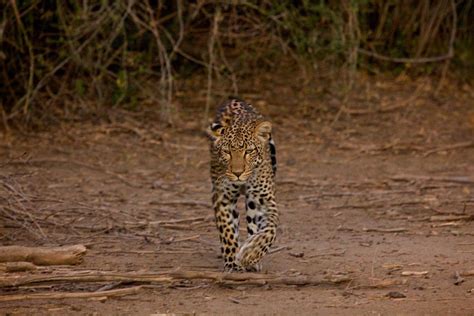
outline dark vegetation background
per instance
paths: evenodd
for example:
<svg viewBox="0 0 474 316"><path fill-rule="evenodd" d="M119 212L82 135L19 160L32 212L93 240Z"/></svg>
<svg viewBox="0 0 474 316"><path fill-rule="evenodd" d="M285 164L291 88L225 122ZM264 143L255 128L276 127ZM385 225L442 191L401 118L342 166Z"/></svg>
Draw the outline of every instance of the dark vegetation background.
<svg viewBox="0 0 474 316"><path fill-rule="evenodd" d="M1 126L7 130L14 126L40 126L52 120L66 119L70 113L85 115L110 107L121 107L131 110L140 110L146 104L153 104L159 112L163 122L173 123L177 109L174 102L176 93L187 79L198 77L206 94L202 107L203 117L207 117L210 105L214 106L216 85L224 86L225 94L239 94L240 83L248 78L283 69L305 73L306 83L324 79L325 88L341 97L355 87L355 76L361 72L375 76L396 76L403 73L409 76L432 76L440 85L448 78L462 84L471 84L474 65L474 0L440 0L288 1L182 1L106 1L2 0L0 7L0 64Z"/></svg>

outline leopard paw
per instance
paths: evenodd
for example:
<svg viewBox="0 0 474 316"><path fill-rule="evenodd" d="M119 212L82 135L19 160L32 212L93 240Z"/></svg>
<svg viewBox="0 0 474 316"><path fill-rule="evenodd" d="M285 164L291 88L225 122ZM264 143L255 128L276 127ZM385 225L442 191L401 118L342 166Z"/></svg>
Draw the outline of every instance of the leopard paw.
<svg viewBox="0 0 474 316"><path fill-rule="evenodd" d="M246 271L245 268L240 265L236 263L226 263L224 267L224 272L232 273L233 272L244 272Z"/></svg>

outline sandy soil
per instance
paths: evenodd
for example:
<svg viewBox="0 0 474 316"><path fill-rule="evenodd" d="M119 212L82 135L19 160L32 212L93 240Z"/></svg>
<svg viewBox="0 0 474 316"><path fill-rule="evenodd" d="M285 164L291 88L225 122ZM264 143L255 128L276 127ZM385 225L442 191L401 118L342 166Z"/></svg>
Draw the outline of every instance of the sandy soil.
<svg viewBox="0 0 474 316"><path fill-rule="evenodd" d="M289 276L302 275L322 277L335 275L348 277L352 281L337 285L313 286L265 285L261 286L245 285L226 286L203 280L180 281L164 285L147 285L134 295L93 299L30 299L0 302L0 311L5 314L86 315L215 314L271 315L275 314L388 315L473 315L474 309L474 95L467 90L456 95L434 97L428 86L398 84L397 89L387 89L395 83L372 83L369 88L353 96L354 101L337 115L341 104L336 99L298 98L301 93L290 89L286 98L275 98L271 93L242 95L255 104L273 121L279 165L277 184L281 224L275 252L264 259L264 273ZM210 201L207 142L195 117L202 117L198 98L194 105L183 96L179 123L166 129L155 124L153 114L111 111L105 119L64 121L45 132L9 136L0 146L0 235L3 245L55 246L81 243L89 247L83 264L75 267L55 267L16 275L51 274L57 269L74 271L91 270L129 272L157 272L175 269L221 271L222 265ZM127 288L135 285L124 283L70 283L0 288L0 298L18 294L95 291L104 288Z"/></svg>

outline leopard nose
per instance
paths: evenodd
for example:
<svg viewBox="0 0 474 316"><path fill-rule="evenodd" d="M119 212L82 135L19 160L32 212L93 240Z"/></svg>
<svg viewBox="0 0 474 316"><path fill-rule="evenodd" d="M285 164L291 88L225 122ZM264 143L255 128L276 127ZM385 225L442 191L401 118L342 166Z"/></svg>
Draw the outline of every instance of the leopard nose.
<svg viewBox="0 0 474 316"><path fill-rule="evenodd" d="M233 171L233 174L238 177L244 172L242 171Z"/></svg>

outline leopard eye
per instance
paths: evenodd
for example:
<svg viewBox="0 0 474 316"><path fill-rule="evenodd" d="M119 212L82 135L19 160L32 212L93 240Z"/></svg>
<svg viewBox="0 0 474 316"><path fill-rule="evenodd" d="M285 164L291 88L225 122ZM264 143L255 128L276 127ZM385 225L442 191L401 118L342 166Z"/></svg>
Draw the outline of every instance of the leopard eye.
<svg viewBox="0 0 474 316"><path fill-rule="evenodd" d="M250 149L246 149L245 153L248 154L250 154L254 152L255 150L255 148L248 148Z"/></svg>

